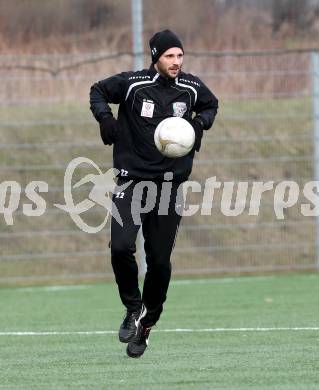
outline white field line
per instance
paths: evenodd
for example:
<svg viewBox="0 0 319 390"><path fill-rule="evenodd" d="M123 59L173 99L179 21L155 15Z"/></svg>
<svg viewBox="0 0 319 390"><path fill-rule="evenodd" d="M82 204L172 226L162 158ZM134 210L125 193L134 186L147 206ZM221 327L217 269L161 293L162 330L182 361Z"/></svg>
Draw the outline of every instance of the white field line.
<svg viewBox="0 0 319 390"><path fill-rule="evenodd" d="M51 286L45 286L25 287L18 287L17 286L16 291L21 292L40 292L38 291L49 292L63 291L72 290L80 290L87 289L92 287L92 285L53 285Z"/></svg>
<svg viewBox="0 0 319 390"><path fill-rule="evenodd" d="M262 332L291 331L319 331L319 326L317 327L258 327L254 328L250 327L236 328L215 328L193 329L188 328L166 329L161 330L159 329L155 329L151 332L168 333L202 333L235 332ZM104 330L99 331L52 331L34 332L32 331L0 332L0 336L44 336L85 335L89 336L94 335L102 335L117 334L119 331L111 330Z"/></svg>
<svg viewBox="0 0 319 390"><path fill-rule="evenodd" d="M205 284L217 284L240 283L244 283L265 282L279 278L274 275L267 275L265 276L246 276L232 277L216 278L182 279L172 279L170 283L171 286L198 285ZM78 285L53 285L45 286L23 287L16 287L15 290L19 292L37 292L41 291L46 292L51 292L73 290L80 290L92 288L95 284L80 284ZM316 274L308 274L306 278L316 278L319 276Z"/></svg>
<svg viewBox="0 0 319 390"><path fill-rule="evenodd" d="M220 284L231 283L262 282L271 280L277 277L273 276L257 276L247 277L243 276L239 277L212 278L194 279L182 279L172 280L169 285L176 286L190 285L205 284ZM95 285L83 285L59 285L45 286L23 287L17 287L15 291L24 292L37 292L41 291L46 292L51 292L73 290L81 290L90 288Z"/></svg>
<svg viewBox="0 0 319 390"><path fill-rule="evenodd" d="M221 284L230 283L261 282L268 281L276 278L277 277L272 275L270 276L252 276L244 277L246 276L236 277L215 278L193 279L182 279L172 280L169 285L178 286L186 285L205 284Z"/></svg>

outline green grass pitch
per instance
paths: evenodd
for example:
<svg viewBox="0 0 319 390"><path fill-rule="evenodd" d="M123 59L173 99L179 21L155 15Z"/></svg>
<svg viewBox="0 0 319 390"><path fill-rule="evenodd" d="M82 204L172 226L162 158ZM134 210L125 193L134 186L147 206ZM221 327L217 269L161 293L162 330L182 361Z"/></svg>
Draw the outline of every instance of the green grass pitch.
<svg viewBox="0 0 319 390"><path fill-rule="evenodd" d="M116 286L111 283L91 285L4 288L0 290L1 301L0 324L0 389L184 389L255 389L304 390L319 389L319 273L267 276L248 276L231 278L172 280L164 312L161 319L151 334L149 347L141 359L132 359L125 356L125 345L118 342L117 331L124 312L118 297Z"/></svg>

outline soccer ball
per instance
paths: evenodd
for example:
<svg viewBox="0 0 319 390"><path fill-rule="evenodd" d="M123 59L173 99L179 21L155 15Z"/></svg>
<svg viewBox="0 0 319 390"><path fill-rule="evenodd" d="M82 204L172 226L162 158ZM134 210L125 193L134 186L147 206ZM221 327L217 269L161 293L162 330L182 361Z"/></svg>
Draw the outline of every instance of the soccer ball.
<svg viewBox="0 0 319 390"><path fill-rule="evenodd" d="M169 117L160 122L156 128L154 135L154 141L157 148L164 156L172 158L182 157L189 153L192 149L194 145L195 139L195 133L193 128L191 124L184 119L180 117Z"/></svg>

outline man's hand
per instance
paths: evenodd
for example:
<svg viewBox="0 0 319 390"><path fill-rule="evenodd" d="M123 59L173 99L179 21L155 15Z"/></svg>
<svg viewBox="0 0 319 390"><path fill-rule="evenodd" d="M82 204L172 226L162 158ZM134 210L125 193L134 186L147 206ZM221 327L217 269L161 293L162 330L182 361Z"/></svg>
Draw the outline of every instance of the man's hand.
<svg viewBox="0 0 319 390"><path fill-rule="evenodd" d="M190 123L194 129L195 135L195 139L194 148L197 152L199 151L201 146L201 142L203 135L204 125L201 119L197 117L196 117L190 121Z"/></svg>
<svg viewBox="0 0 319 390"><path fill-rule="evenodd" d="M100 132L102 140L105 145L112 145L114 142L116 138L116 134L118 130L118 124L116 119L112 116L107 116L100 121Z"/></svg>

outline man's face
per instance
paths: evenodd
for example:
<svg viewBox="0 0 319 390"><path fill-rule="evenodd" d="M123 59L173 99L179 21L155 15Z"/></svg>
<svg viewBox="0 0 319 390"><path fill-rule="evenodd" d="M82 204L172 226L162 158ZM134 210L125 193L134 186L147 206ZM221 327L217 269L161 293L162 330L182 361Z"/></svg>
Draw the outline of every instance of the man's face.
<svg viewBox="0 0 319 390"><path fill-rule="evenodd" d="M180 72L182 67L183 61L183 51L179 48L175 47L169 49L162 54L159 59L155 65L155 69L162 75L166 77L172 78L176 78Z"/></svg>

